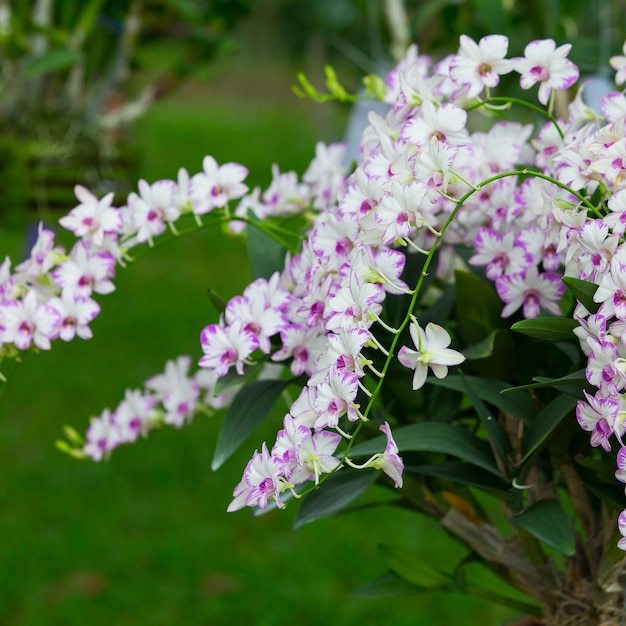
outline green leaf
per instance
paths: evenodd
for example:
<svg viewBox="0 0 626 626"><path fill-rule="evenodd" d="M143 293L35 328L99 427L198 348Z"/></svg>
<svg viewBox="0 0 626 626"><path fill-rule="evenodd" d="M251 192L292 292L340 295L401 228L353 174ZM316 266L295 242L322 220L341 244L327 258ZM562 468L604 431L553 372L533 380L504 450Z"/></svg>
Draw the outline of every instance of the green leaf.
<svg viewBox="0 0 626 626"><path fill-rule="evenodd" d="M561 279L570 293L591 313L596 313L600 305L593 300L593 297L598 287L596 284L577 278L566 276Z"/></svg>
<svg viewBox="0 0 626 626"><path fill-rule="evenodd" d="M502 304L495 291L486 281L467 271L455 271L455 285L457 309L460 331L467 344L471 345L479 343L488 337L495 329L502 328L504 323L501 317Z"/></svg>
<svg viewBox="0 0 626 626"><path fill-rule="evenodd" d="M579 326L578 322L571 318L553 317L538 317L538 318L522 320L515 323L511 326L511 330L532 337L554 341L558 341L576 338L572 331Z"/></svg>
<svg viewBox="0 0 626 626"><path fill-rule="evenodd" d="M200 23L203 18L199 3L193 0L165 0L165 4L170 6L177 11L184 21L190 23Z"/></svg>
<svg viewBox="0 0 626 626"><path fill-rule="evenodd" d="M454 589L454 580L453 576L444 573L430 566L422 557L408 553L406 549L382 543L379 547L383 558L388 566L392 571L403 579L420 588L432 590L450 590Z"/></svg>
<svg viewBox="0 0 626 626"><path fill-rule="evenodd" d="M478 16L479 22L485 30L485 32L494 33L503 33L509 31L507 17L502 0L474 0L472 4L474 5L474 13Z"/></svg>
<svg viewBox="0 0 626 626"><path fill-rule="evenodd" d="M239 375L235 369L231 368L225 376L218 378L214 388L213 395L218 396L234 387L252 379L263 369L266 362L262 361L256 364L245 367L243 375Z"/></svg>
<svg viewBox="0 0 626 626"><path fill-rule="evenodd" d="M443 291L440 297L431 305L419 313L416 317L421 327L424 328L429 321L444 326L451 316L451 312L455 302L455 292L454 285L448 285ZM402 310L404 316L406 309L405 306Z"/></svg>
<svg viewBox="0 0 626 626"><path fill-rule="evenodd" d="M247 248L249 261L253 279L262 278L269 279L276 271L280 272L284 267L286 248L272 237L258 227L253 224L248 224L247 231Z"/></svg>
<svg viewBox="0 0 626 626"><path fill-rule="evenodd" d="M559 378L542 377L538 376L533 378L533 383L525 385L509 388L503 391L503 393L508 393L514 391L541 388L570 386L579 384L581 389L590 385L589 384L585 375L585 370L578 370L578 371L571 373Z"/></svg>
<svg viewBox="0 0 626 626"><path fill-rule="evenodd" d="M434 422L421 422L392 430L394 439L400 451L437 452L449 454L471 463L486 470L491 473L500 476L499 472L494 463L493 455L488 443L463 428L446 423ZM357 445L350 452L350 457L370 456L385 450L387 440L385 436L379 436Z"/></svg>
<svg viewBox="0 0 626 626"><path fill-rule="evenodd" d="M501 392L510 388L509 384L499 381L473 376L465 375L465 379L480 399L493 405L516 418L531 422L537 412L529 395L520 391L514 391L505 395ZM459 391L465 393L465 384L459 375L450 375L441 380L431 376L426 381L431 384Z"/></svg>
<svg viewBox="0 0 626 626"><path fill-rule="evenodd" d="M617 510L622 511L626 505L626 498L624 494L624 490L623 485L610 484L605 482L598 481L592 472L580 472L583 483L588 490L602 500L612 506Z"/></svg>
<svg viewBox="0 0 626 626"><path fill-rule="evenodd" d="M68 49L54 49L34 58L24 66L23 73L25 77L31 78L45 73L63 70L70 67L79 60L79 53Z"/></svg>
<svg viewBox="0 0 626 626"><path fill-rule="evenodd" d="M441 478L459 484L464 484L478 488L504 500L511 500L517 495L509 490L510 485L505 480L470 463L459 461L452 462L414 466L405 466L405 472Z"/></svg>
<svg viewBox="0 0 626 626"><path fill-rule="evenodd" d="M351 595L356 598L367 599L382 598L399 597L411 595L425 591L425 590L412 584L393 573L390 572L368 582L354 590Z"/></svg>
<svg viewBox="0 0 626 626"><path fill-rule="evenodd" d="M217 442L211 468L216 470L232 455L254 429L265 419L272 409L283 391L290 381L276 380L258 380L246 384L235 397L226 414Z"/></svg>
<svg viewBox="0 0 626 626"><path fill-rule="evenodd" d="M218 314L224 313L226 308L226 303L217 292L210 288L206 291L208 291L209 300L215 309Z"/></svg>
<svg viewBox="0 0 626 626"><path fill-rule="evenodd" d="M489 357L493 354L496 338L500 330L494 330L484 339L476 344L475 344L461 351L467 360L478 360Z"/></svg>
<svg viewBox="0 0 626 626"><path fill-rule="evenodd" d="M572 556L576 553L574 532L569 518L557 500L553 499L540 500L522 513L514 516L511 520L512 524L527 531L538 540L555 549L566 556Z"/></svg>
<svg viewBox="0 0 626 626"><path fill-rule="evenodd" d="M501 460L505 462L510 452L510 445L496 418L474 390L471 384L469 384L466 377L461 372L460 376L464 383L465 391L474 407L485 430L490 440L500 455Z"/></svg>
<svg viewBox="0 0 626 626"><path fill-rule="evenodd" d="M299 528L313 521L339 513L364 492L378 477L379 473L375 471L354 470L350 469L341 471L331 476L322 483L319 488L306 496L299 510L294 523L294 528Z"/></svg>
<svg viewBox="0 0 626 626"><path fill-rule="evenodd" d="M85 2L78 19L77 24L71 36L72 47L78 46L82 47L89 34L93 31L103 4L105 0L92 0Z"/></svg>
<svg viewBox="0 0 626 626"><path fill-rule="evenodd" d="M573 409L576 405L577 401L574 397L564 394L560 394L546 406L536 417L526 430L523 441L523 456L520 462L522 464L542 445L561 422Z"/></svg>

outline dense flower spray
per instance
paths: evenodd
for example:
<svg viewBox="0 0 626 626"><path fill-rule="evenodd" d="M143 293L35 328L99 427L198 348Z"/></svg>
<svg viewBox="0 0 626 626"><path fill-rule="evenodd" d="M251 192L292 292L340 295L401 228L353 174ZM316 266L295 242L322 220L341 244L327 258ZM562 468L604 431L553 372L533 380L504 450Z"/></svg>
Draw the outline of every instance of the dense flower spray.
<svg viewBox="0 0 626 626"><path fill-rule="evenodd" d="M430 447L420 448L404 427L401 441L392 430L407 417L400 401L384 402L396 378L404 382L412 398L420 399L429 382L466 393L481 421L473 428L490 440L497 460L491 466L478 453L485 441L472 439L481 470L494 473L515 492L547 436L533 423L502 430L482 400L512 410L498 395L471 388L462 374L446 384L451 369L492 354L483 344L464 346L444 297L459 271L483 276L501 305L501 318L524 318L535 324L521 327L534 336L578 341L584 367L565 381L584 379L574 412L592 447L616 452L614 479L626 483L625 411L626 367L626 97L619 90L604 97L601 116L585 107L580 89L563 120L553 117L554 92L570 88L578 78L578 68L567 58L571 46L548 40L530 42L522 56L508 59L508 38L495 34L476 42L464 35L457 53L434 65L413 46L387 78L383 99L391 106L385 118L372 112L361 140L359 161L351 172L344 166L344 146L318 144L313 162L300 180L294 172L281 173L275 165L269 189L247 189L245 166L205 158L200 174L179 173L177 181L142 182L123 208L113 208L111 195L98 199L80 186L75 190L80 203L61 223L80 239L69 253L54 246L52 233L42 228L30 258L12 271L9 259L0 268L0 342L13 349L48 348L52 339L89 338L89 323L100 311L92 296L111 293L116 269L130 259L133 247L149 244L187 216L201 224L203 219L222 220L233 233L259 227L290 249L282 265L227 301L218 321L200 330L200 370L191 375L189 356L168 363L164 373L148 381L144 390L130 390L117 408L93 419L84 445L74 453L98 460L162 423L181 427L199 410L227 405L238 390L228 380L244 385L255 375L278 395L288 386L295 386L274 443L264 443L246 466L228 509L284 507L290 499L303 497L336 476L380 469L395 488L403 488L406 469L402 453L429 450L464 457L469 445L446 447L434 435ZM490 99L503 74L518 72L522 89L538 88L537 99L547 107L543 126L498 120L487 130L472 131L470 116L501 106ZM299 232L286 233L279 218L301 216ZM612 58L618 84L624 83L624 56ZM527 451L514 437L526 427L534 437ZM546 409L553 429L563 417L555 408ZM618 518L618 530L626 536L625 511ZM377 436L373 450L356 442ZM411 465L411 473L426 472L421 465ZM286 236L294 235L299 245L286 244ZM551 380L534 380L538 389ZM561 350L572 355L572 343Z"/></svg>

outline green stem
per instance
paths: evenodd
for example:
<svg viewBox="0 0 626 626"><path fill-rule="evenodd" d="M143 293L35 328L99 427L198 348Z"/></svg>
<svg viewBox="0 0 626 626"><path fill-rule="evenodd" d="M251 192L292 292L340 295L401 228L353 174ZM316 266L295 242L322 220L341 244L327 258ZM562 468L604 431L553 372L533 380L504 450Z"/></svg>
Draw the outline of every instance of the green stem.
<svg viewBox="0 0 626 626"><path fill-rule="evenodd" d="M455 207L446 220L427 255L417 283L415 287L404 319L395 331L384 365L380 373L380 377L369 399L366 407L362 414L365 419L367 419L381 390L403 331L410 322L418 297L439 244L448 228L465 202L475 193L482 190L485 186L504 178L515 176L533 176L550 182L574 195L598 217L602 217L598 209L586 198L563 183L549 176L531 170L523 169L498 174L491 177L474 186L457 201ZM356 426L342 454L343 462L347 458L365 421L361 420ZM537 608L523 603L518 603L523 610L532 614L536 614ZM300 495L304 495L317 488L317 484L305 490ZM320 484L335 472L321 476L319 482ZM513 606L517 601L511 601L507 600L508 606ZM481 593L490 593L482 590Z"/></svg>
<svg viewBox="0 0 626 626"><path fill-rule="evenodd" d="M415 287L407 312L403 321L398 327L388 350L389 354L381 371L382 375L373 391L363 414L367 419L381 390L397 346L403 331L409 323L420 292L438 246L446 231L455 218L462 205L475 193L481 190L486 186L500 179L512 176L535 176L548 181L566 190L574 195L597 215L602 217L597 209L583 196L566 185L548 176L529 170L525 169L501 173L487 179L472 188L458 200L456 206L448 217L435 240L427 256L418 281ZM357 426L343 454L343 459L348 455L363 424L361 421Z"/></svg>
<svg viewBox="0 0 626 626"><path fill-rule="evenodd" d="M272 238L279 243L284 245L286 243L278 237L279 234L292 238L299 243L306 238L302 235L281 227L268 221L252 220L248 218L231 218L231 221L243 221L249 225L254 226Z"/></svg>
<svg viewBox="0 0 626 626"><path fill-rule="evenodd" d="M603 216L596 206L595 206L585 197L567 185L547 175L532 170L522 169L498 174L482 182L474 189L472 189L462 196L458 202L462 204L466 200L477 191L483 189L486 185L503 178L514 176L530 176L543 179L567 191L573 195L599 218L602 220Z"/></svg>
<svg viewBox="0 0 626 626"><path fill-rule="evenodd" d="M564 138L564 134L555 117L548 111L531 103L521 99L499 96L501 97L491 97L480 102L473 106L466 108L468 112L489 104L506 103L518 104L519 105L524 106L540 114L548 119L555 127L562 140Z"/></svg>
<svg viewBox="0 0 626 626"><path fill-rule="evenodd" d="M209 218L207 221L193 222L190 227L178 230L171 231L166 231L143 249L139 248L138 252L133 252L132 260L136 260L142 257L148 252L156 249L175 238L196 232L206 228L210 228L234 221L240 221L257 228L269 236L280 244L289 248L291 247L280 235L289 237L293 239L294 243L302 241L305 238L301 235L293 232L267 221L254 220L246 217L230 217L222 213L213 212L203 216ZM132 235L121 242L120 247L124 247L125 242L132 240Z"/></svg>

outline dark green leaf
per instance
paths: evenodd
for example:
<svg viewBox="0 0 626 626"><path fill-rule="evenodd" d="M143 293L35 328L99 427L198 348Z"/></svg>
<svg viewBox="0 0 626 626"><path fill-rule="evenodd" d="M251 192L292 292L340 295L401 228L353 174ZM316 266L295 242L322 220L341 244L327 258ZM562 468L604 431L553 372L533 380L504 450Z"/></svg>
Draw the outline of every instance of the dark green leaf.
<svg viewBox="0 0 626 626"><path fill-rule="evenodd" d="M253 224L248 224L247 231L247 246L249 262L252 273L254 279L261 278L269 279L276 271L280 272L284 268L284 264L286 249L272 237Z"/></svg>
<svg viewBox="0 0 626 626"><path fill-rule="evenodd" d="M495 329L502 328L504 323L501 317L502 304L495 291L488 283L468 271L455 271L455 284L457 311L460 331L467 344L471 345L476 344L486 339Z"/></svg>
<svg viewBox="0 0 626 626"><path fill-rule="evenodd" d="M236 370L231 368L225 376L218 378L218 379L215 385L213 395L218 396L232 388L243 383L252 380L263 368L265 364L263 361L254 365L246 366L243 375L239 375Z"/></svg>
<svg viewBox="0 0 626 626"><path fill-rule="evenodd" d="M450 318L455 299L455 292L454 285L448 285L445 289L440 297L430 306L416 315L419 325L423 328L430 322L444 326Z"/></svg>
<svg viewBox="0 0 626 626"><path fill-rule="evenodd" d="M510 388L509 384L499 381L473 376L464 376L467 382L482 400L491 404L518 419L522 419L526 421L532 421L536 412L531 399L529 395L521 391L514 391L508 394L502 394L503 391ZM465 387L463 381L459 375L450 375L441 380L431 376L426 381L431 384L459 391L465 393Z"/></svg>
<svg viewBox="0 0 626 626"><path fill-rule="evenodd" d="M449 318L449 313L453 305L454 295L453 284L446 288L441 296L431 305L416 315L421 327L425 327L428 321L440 320L442 324ZM386 317L393 326L399 326L405 318L407 309L412 297L406 294L402 296L386 299L384 307ZM407 255L402 277L406 281L413 286L417 277L423 273L426 259L423 255L415 254ZM427 271L423 279L422 286L417 298L417 305L421 305L421 299L435 281L436 271ZM436 250L428 268L437 267L439 252Z"/></svg>
<svg viewBox="0 0 626 626"><path fill-rule="evenodd" d="M217 294L217 292L210 288L208 290L208 295L211 303L219 315L225 312L226 306L227 303Z"/></svg>
<svg viewBox="0 0 626 626"><path fill-rule="evenodd" d="M541 446L560 423L572 410L576 406L577 400L569 395L560 394L540 412L526 430L523 442L523 456L520 462L522 464Z"/></svg>
<svg viewBox="0 0 626 626"><path fill-rule="evenodd" d="M434 590L450 590L454 588L454 578L450 575L439 571L432 567L422 558L416 555L411 554L404 548L384 544L379 546L382 555L388 567L395 573L403 579L420 588Z"/></svg>
<svg viewBox="0 0 626 626"><path fill-rule="evenodd" d="M267 417L289 381L277 380L258 380L246 384L238 393L227 411L217 442L211 468L215 471L227 460L262 421Z"/></svg>
<svg viewBox="0 0 626 626"><path fill-rule="evenodd" d="M364 492L377 478L379 474L377 471L355 470L347 469L331 476L321 484L319 488L306 496L299 510L294 523L294 528L298 528L313 521L339 513Z"/></svg>
<svg viewBox="0 0 626 626"><path fill-rule="evenodd" d="M479 19L481 24L487 33L504 33L509 31L507 17L502 0L473 0L473 4L475 8L475 12Z"/></svg>
<svg viewBox="0 0 626 626"><path fill-rule="evenodd" d="M68 49L53 49L46 53L34 58L24 66L23 72L25 77L34 77L42 74L66 69L70 67L79 60L79 53Z"/></svg>
<svg viewBox="0 0 626 626"><path fill-rule="evenodd" d="M571 318L553 317L538 317L538 318L522 320L514 323L510 329L528 336L553 341L557 341L576 338L572 331L579 326L578 322Z"/></svg>
<svg viewBox="0 0 626 626"><path fill-rule="evenodd" d="M461 351L467 360L477 360L490 357L493 353L496 338L500 330L494 330L483 340Z"/></svg>
<svg viewBox="0 0 626 626"><path fill-rule="evenodd" d="M464 383L465 390L480 419L483 426L491 442L499 454L502 461L505 462L510 452L510 445L496 418L475 391L465 376L461 372L460 376Z"/></svg>
<svg viewBox="0 0 626 626"><path fill-rule="evenodd" d="M82 45L88 36L93 30L97 22L97 19L103 4L104 4L104 0L91 0L83 4L84 5L78 19L77 25L72 35L72 41L80 43Z"/></svg>
<svg viewBox="0 0 626 626"><path fill-rule="evenodd" d="M395 574L390 572L368 582L353 591L351 595L357 598L368 599L398 597L411 595L425 591L425 590L412 584Z"/></svg>
<svg viewBox="0 0 626 626"><path fill-rule="evenodd" d="M553 499L539 501L521 514L512 517L512 524L527 531L540 541L567 556L573 556L575 552L575 537L570 520L557 500Z"/></svg>
<svg viewBox="0 0 626 626"><path fill-rule="evenodd" d="M597 481L591 476L581 478L586 488L600 499L621 511L626 507L626 497L624 493L623 485L608 484L608 483Z"/></svg>
<svg viewBox="0 0 626 626"><path fill-rule="evenodd" d="M593 301L593 297L598 287L598 285L581 279L568 276L566 276L561 279L570 293L591 313L596 313L599 308L599 304Z"/></svg>
<svg viewBox="0 0 626 626"><path fill-rule="evenodd" d="M581 388L589 386L588 382L585 376L585 370L579 370L559 378L540 377L538 376L533 378L533 383L521 386L508 388L502 392L504 393L509 393L513 391L551 387L559 387L576 385Z"/></svg>
<svg viewBox="0 0 626 626"><path fill-rule="evenodd" d="M435 421L450 422L459 414L464 397L462 393L440 387L433 387L426 396L427 403L424 411L419 412L428 416L431 421ZM405 402L402 404L409 413L412 411L412 405ZM403 401L405 397L394 390L394 394L399 401Z"/></svg>
<svg viewBox="0 0 626 626"><path fill-rule="evenodd" d="M470 463L460 461L458 462L440 463L436 464L413 466L405 466L405 472L435 477L445 479L455 483L469 485L483 490L503 500L509 500L516 495L507 489L511 486L504 480Z"/></svg>
<svg viewBox="0 0 626 626"><path fill-rule="evenodd" d="M165 0L165 4L170 6L178 12L185 22L192 23L199 23L202 19L202 13L199 5L200 4L192 0Z"/></svg>
<svg viewBox="0 0 626 626"><path fill-rule="evenodd" d="M603 456L601 460L589 457L582 459L576 459L576 469L580 476L583 483L588 490L618 510L623 510L626 506L626 498L623 485L615 480L615 461Z"/></svg>
<svg viewBox="0 0 626 626"><path fill-rule="evenodd" d="M500 474L494 463L493 455L488 443L463 428L451 424L436 422L422 422L392 430L394 439L400 451L437 452L449 454L469 462L499 476ZM350 457L357 457L368 456L384 451L386 444L386 436L379 436L355 446L350 452Z"/></svg>

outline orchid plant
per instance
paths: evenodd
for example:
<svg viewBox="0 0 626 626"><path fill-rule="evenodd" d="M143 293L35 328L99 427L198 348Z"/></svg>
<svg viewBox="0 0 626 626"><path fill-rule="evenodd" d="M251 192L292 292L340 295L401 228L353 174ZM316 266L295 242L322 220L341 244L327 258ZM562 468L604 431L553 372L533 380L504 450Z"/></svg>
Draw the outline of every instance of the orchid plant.
<svg viewBox="0 0 626 626"><path fill-rule="evenodd" d="M247 465L227 511L252 507L258 512L302 500L296 524L345 511L377 481L396 495L389 503L432 516L470 551L453 572L443 572L393 547L382 550L390 571L357 591L362 596L414 593L425 588L473 593L536 617L540 624L617 624L623 613L626 537L626 394L626 96L620 90L605 95L600 114L584 105L582 84L569 105L555 115L556 99L578 82L579 70L567 57L571 47L546 40L529 42L522 56L508 58L508 38L496 34L477 41L462 35L458 52L434 64L413 45L384 81L368 78L369 88L390 106L386 117L371 112L356 165L345 166L345 146L318 144L314 160L302 177L274 168L270 188L248 190L244 165L204 159L202 171L193 175L181 168L177 180L141 181L122 208L77 186L78 205L60 223L79 239L69 252L55 246L52 233L42 227L29 259L12 269L8 258L0 268L0 339L5 362L30 349L49 349L54 339L90 338L89 322L101 311L93 296L114 291L114 272L163 239L214 223L246 236L255 280L227 302L212 297L221 317L199 333L203 354L193 371L191 356L174 358L141 389L128 390L118 406L93 418L84 438L69 426L60 448L79 458L106 459L115 448L164 425L184 426L198 413L227 408L212 465L216 470L264 419L278 411L284 415L274 442L263 443ZM466 565L477 561L528 597L527 602L468 582ZM493 96L502 75L512 73L542 104ZM537 126L504 119L516 107L528 107L543 119ZM618 86L626 82L626 43L623 56L611 58ZM350 98L329 71L329 94L314 93L319 98Z"/></svg>

